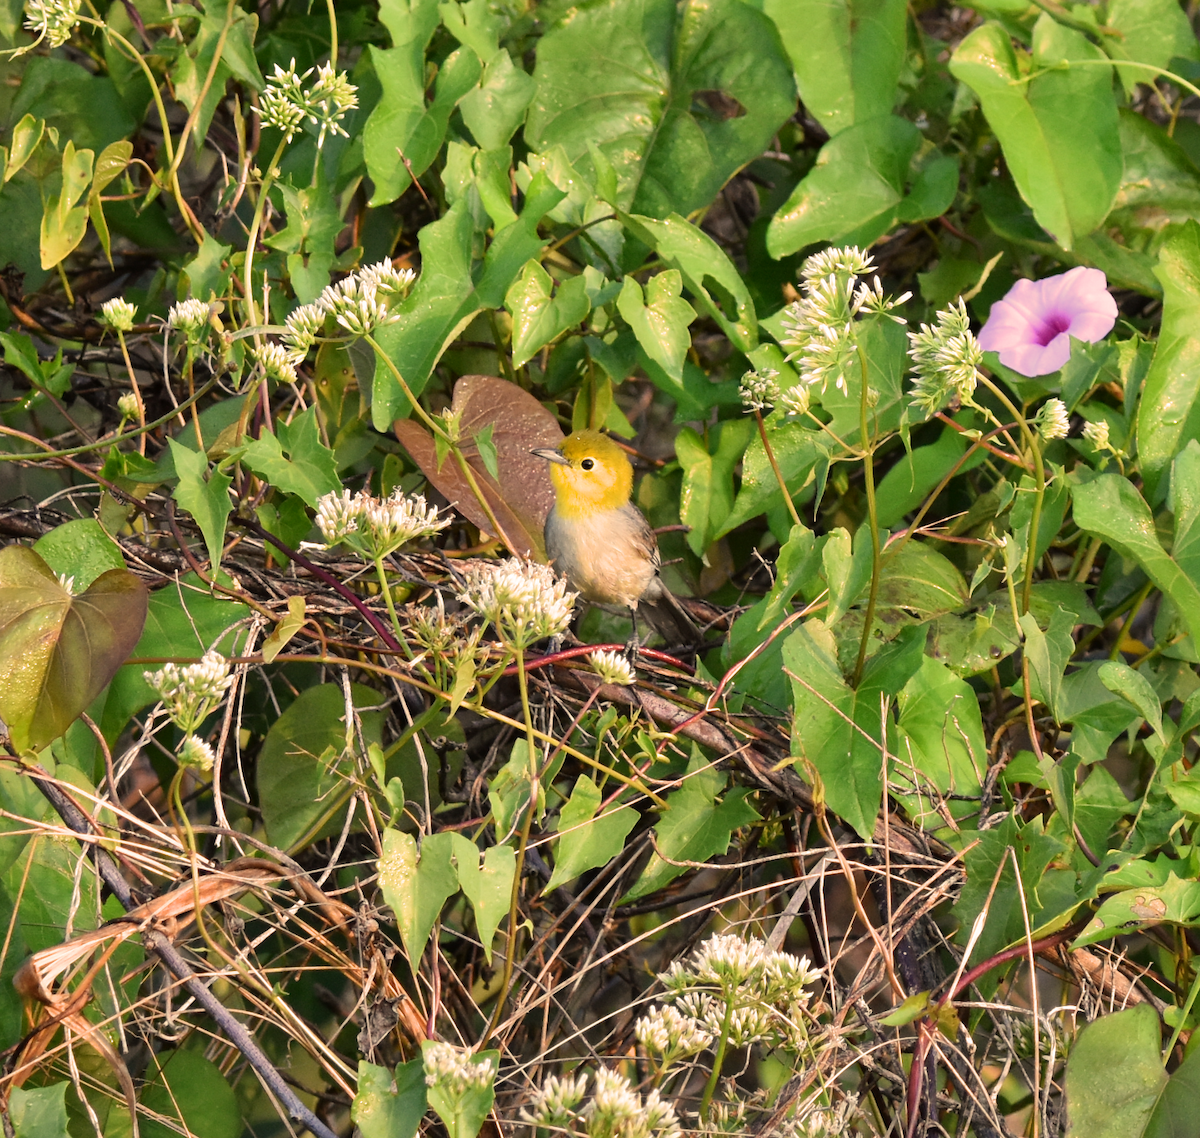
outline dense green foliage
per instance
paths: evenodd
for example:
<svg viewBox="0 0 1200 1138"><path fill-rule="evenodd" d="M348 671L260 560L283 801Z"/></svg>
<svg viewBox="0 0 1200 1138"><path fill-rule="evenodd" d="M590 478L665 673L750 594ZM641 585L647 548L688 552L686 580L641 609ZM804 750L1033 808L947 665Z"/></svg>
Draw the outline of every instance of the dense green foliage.
<svg viewBox="0 0 1200 1138"><path fill-rule="evenodd" d="M898 0L370 0L274 3L2 1L0 229L0 708L7 739L0 771L0 1031L4 1117L21 1136L112 1134L161 1134L316 1133L484 1132L866 1134L1197 1135L1195 1097L1200 879L1200 674L1200 45L1178 0L948 5ZM539 562L550 492L544 461L528 453L586 426L620 439L639 470L633 498L660 533L664 577L706 632L703 644L651 646L631 676L621 655L630 619L593 608L567 630L570 600ZM1111 332L1070 339L1059 366L1031 379L973 339L1012 287L1079 266L1102 270L1119 313ZM654 1034L679 1011L698 1034L674 1053ZM550 1080L589 1072L587 1093Z"/></svg>

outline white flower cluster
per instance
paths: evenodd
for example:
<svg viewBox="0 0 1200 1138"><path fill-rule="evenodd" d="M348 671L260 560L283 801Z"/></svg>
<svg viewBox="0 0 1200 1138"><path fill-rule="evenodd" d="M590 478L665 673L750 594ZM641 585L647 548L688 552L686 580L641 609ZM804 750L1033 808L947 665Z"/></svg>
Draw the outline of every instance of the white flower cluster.
<svg viewBox="0 0 1200 1138"><path fill-rule="evenodd" d="M25 27L37 35L37 43L45 42L49 48L57 48L67 42L78 22L82 0L28 0L25 6Z"/></svg>
<svg viewBox="0 0 1200 1138"><path fill-rule="evenodd" d="M169 327L184 332L190 342L200 342L207 337L212 313L209 304L194 298L190 298L172 306L168 312L167 323Z"/></svg>
<svg viewBox="0 0 1200 1138"><path fill-rule="evenodd" d="M266 378L276 382L293 384L297 382L296 366L289 352L282 345L272 342L266 342L251 349L253 357L262 370Z"/></svg>
<svg viewBox="0 0 1200 1138"><path fill-rule="evenodd" d="M281 339L287 351L289 360L294 366L302 363L315 343L318 336L323 330L327 312L316 303L298 305L287 317Z"/></svg>
<svg viewBox="0 0 1200 1138"><path fill-rule="evenodd" d="M1084 440L1088 442L1097 450L1113 450L1110 440L1110 429L1108 424L1105 420L1088 421L1083 427L1082 436Z"/></svg>
<svg viewBox="0 0 1200 1138"><path fill-rule="evenodd" d="M296 75L294 57L286 71L276 63L272 77L261 99L260 112L263 123L281 129L289 143L306 118L318 129L318 149L322 148L327 135L348 135L340 123L345 114L357 106L357 88L347 80L345 73L337 72L330 62ZM304 84L315 71L316 79L306 90Z"/></svg>
<svg viewBox="0 0 1200 1138"><path fill-rule="evenodd" d="M475 562L465 571L466 586L459 599L493 625L501 641L514 650L522 650L539 641L561 635L567 629L577 594L568 590L565 582L549 566L518 558L511 558L501 563Z"/></svg>
<svg viewBox="0 0 1200 1138"><path fill-rule="evenodd" d="M635 1036L648 1052L658 1057L659 1065L664 1069L673 1064L677 1059L700 1052L710 1044L715 1037L707 1024L698 1022L695 1018L683 1014L672 1005L658 1005L635 1023Z"/></svg>
<svg viewBox="0 0 1200 1138"><path fill-rule="evenodd" d="M611 650L596 650L588 654L588 659L593 671L597 673L605 683L623 686L630 686L636 682L636 674L633 667L625 656L619 652Z"/></svg>
<svg viewBox="0 0 1200 1138"><path fill-rule="evenodd" d="M911 394L914 404L930 418L955 395L962 403L969 403L973 396L977 381L977 369L983 362L983 351L969 325L969 318L962 299L938 312L935 325L921 324L919 333L909 333L910 351L915 378Z"/></svg>
<svg viewBox="0 0 1200 1138"><path fill-rule="evenodd" d="M811 390L809 386L802 382L782 392L776 405L785 415L798 417L804 415L808 412L811 402Z"/></svg>
<svg viewBox="0 0 1200 1138"><path fill-rule="evenodd" d="M858 366L854 323L860 313L886 315L900 323L905 323L902 317L892 315L892 310L909 299L910 292L893 299L885 296L877 276L872 285L859 282L859 277L874 270L870 256L856 247L827 249L807 259L802 270L802 287L804 295L785 309L783 346L789 350L788 360L798 360L802 381L811 387L818 385L824 390L831 379L842 392L847 392L847 371L851 365Z"/></svg>
<svg viewBox="0 0 1200 1138"><path fill-rule="evenodd" d="M233 681L228 661L218 652L210 649L198 663L182 666L168 662L160 670L143 672L145 680L157 693L168 716L185 732L193 733L224 697Z"/></svg>
<svg viewBox="0 0 1200 1138"><path fill-rule="evenodd" d="M353 336L358 337L372 334L380 326L396 318L392 313L387 300L374 285L362 280L358 275L351 275L336 284L327 286L315 303L324 311L334 316L336 323Z"/></svg>
<svg viewBox="0 0 1200 1138"><path fill-rule="evenodd" d="M621 1074L602 1068L596 1072L591 1100L580 1107L587 1090L588 1075L562 1079L552 1076L535 1092L530 1107L521 1110L521 1117L535 1127L558 1131L574 1129L573 1124L581 1125L588 1138L683 1138L679 1120L673 1108L654 1089L643 1098Z"/></svg>
<svg viewBox="0 0 1200 1138"><path fill-rule="evenodd" d="M807 988L821 977L806 959L768 948L764 941L717 934L697 949L686 964L676 961L659 978L666 988L664 999L678 1008L684 1018L716 1039L729 1023L729 1040L735 1047L761 1041L798 1048L806 1036L803 1014L809 999Z"/></svg>
<svg viewBox="0 0 1200 1138"><path fill-rule="evenodd" d="M129 332L133 330L136 314L136 308L122 297L115 297L101 304L101 320L110 330L118 332Z"/></svg>
<svg viewBox="0 0 1200 1138"><path fill-rule="evenodd" d="M189 734L185 738L178 752L178 759L181 766L197 769L204 773L212 772L215 762L215 756L211 746L195 734Z"/></svg>
<svg viewBox="0 0 1200 1138"><path fill-rule="evenodd" d="M136 418L138 414L138 401L136 395L130 391L118 397L117 404L118 410L123 420L127 420Z"/></svg>
<svg viewBox="0 0 1200 1138"><path fill-rule="evenodd" d="M437 508L428 505L422 495L409 497L397 489L388 498L380 499L362 490L352 496L350 491L331 492L318 499L316 521L328 549L343 543L364 557L373 560L384 557L407 543L440 531L449 524L450 518L439 518Z"/></svg>
<svg viewBox="0 0 1200 1138"><path fill-rule="evenodd" d="M1067 437L1070 425L1070 418L1065 404L1060 398L1049 398L1039 411L1035 421L1042 438L1047 442Z"/></svg>
<svg viewBox="0 0 1200 1138"><path fill-rule="evenodd" d="M316 301L298 306L287 317L281 338L288 361L294 366L302 363L324 329L327 317L332 316L343 330L356 337L371 334L380 326L398 319L394 308L411 290L416 274L410 269L398 270L386 259L365 268L324 289Z"/></svg>
<svg viewBox="0 0 1200 1138"><path fill-rule="evenodd" d="M423 1049L422 1055L425 1074L424 1081L428 1087L438 1087L453 1099L471 1090L484 1089L492 1084L497 1071L496 1060L491 1056L477 1060L468 1052L445 1042L432 1042Z"/></svg>
<svg viewBox="0 0 1200 1138"><path fill-rule="evenodd" d="M743 375L739 388L739 392L743 405L749 409L761 411L777 402L780 394L777 383L778 371L770 368L749 370Z"/></svg>

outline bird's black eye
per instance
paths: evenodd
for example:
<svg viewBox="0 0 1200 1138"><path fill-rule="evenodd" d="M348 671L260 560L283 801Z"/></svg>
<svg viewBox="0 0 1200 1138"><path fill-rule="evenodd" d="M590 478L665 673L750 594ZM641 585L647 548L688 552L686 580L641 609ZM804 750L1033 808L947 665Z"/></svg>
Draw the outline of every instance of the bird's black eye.
<svg viewBox="0 0 1200 1138"><path fill-rule="evenodd" d="M581 468L585 471L591 471L594 466L594 460L591 458L584 458L581 463Z"/></svg>

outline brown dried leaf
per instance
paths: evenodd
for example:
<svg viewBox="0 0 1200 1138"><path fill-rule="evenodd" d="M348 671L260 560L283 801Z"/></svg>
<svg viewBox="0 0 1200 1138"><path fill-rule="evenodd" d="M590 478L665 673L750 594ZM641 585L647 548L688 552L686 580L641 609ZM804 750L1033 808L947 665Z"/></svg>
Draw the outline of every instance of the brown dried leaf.
<svg viewBox="0 0 1200 1138"><path fill-rule="evenodd" d="M564 436L554 415L518 385L497 377L473 375L460 378L455 385L452 408L462 413L462 452L503 533L499 535L511 552L545 560L543 525L554 499L545 460L532 455L531 449L557 446ZM393 425L396 435L429 480L453 506L484 532L491 533L492 525L452 454L438 467L433 437L413 420L399 420ZM499 484L488 472L473 439L491 423L493 430L492 439L496 449Z"/></svg>

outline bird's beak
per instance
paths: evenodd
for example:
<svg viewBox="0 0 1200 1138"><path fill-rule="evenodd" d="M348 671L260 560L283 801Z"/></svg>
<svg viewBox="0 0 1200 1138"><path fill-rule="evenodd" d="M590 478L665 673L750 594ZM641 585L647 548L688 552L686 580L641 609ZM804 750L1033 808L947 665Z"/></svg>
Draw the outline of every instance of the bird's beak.
<svg viewBox="0 0 1200 1138"><path fill-rule="evenodd" d="M569 461L557 449L547 448L539 448L531 450L531 454L558 464L569 465Z"/></svg>

